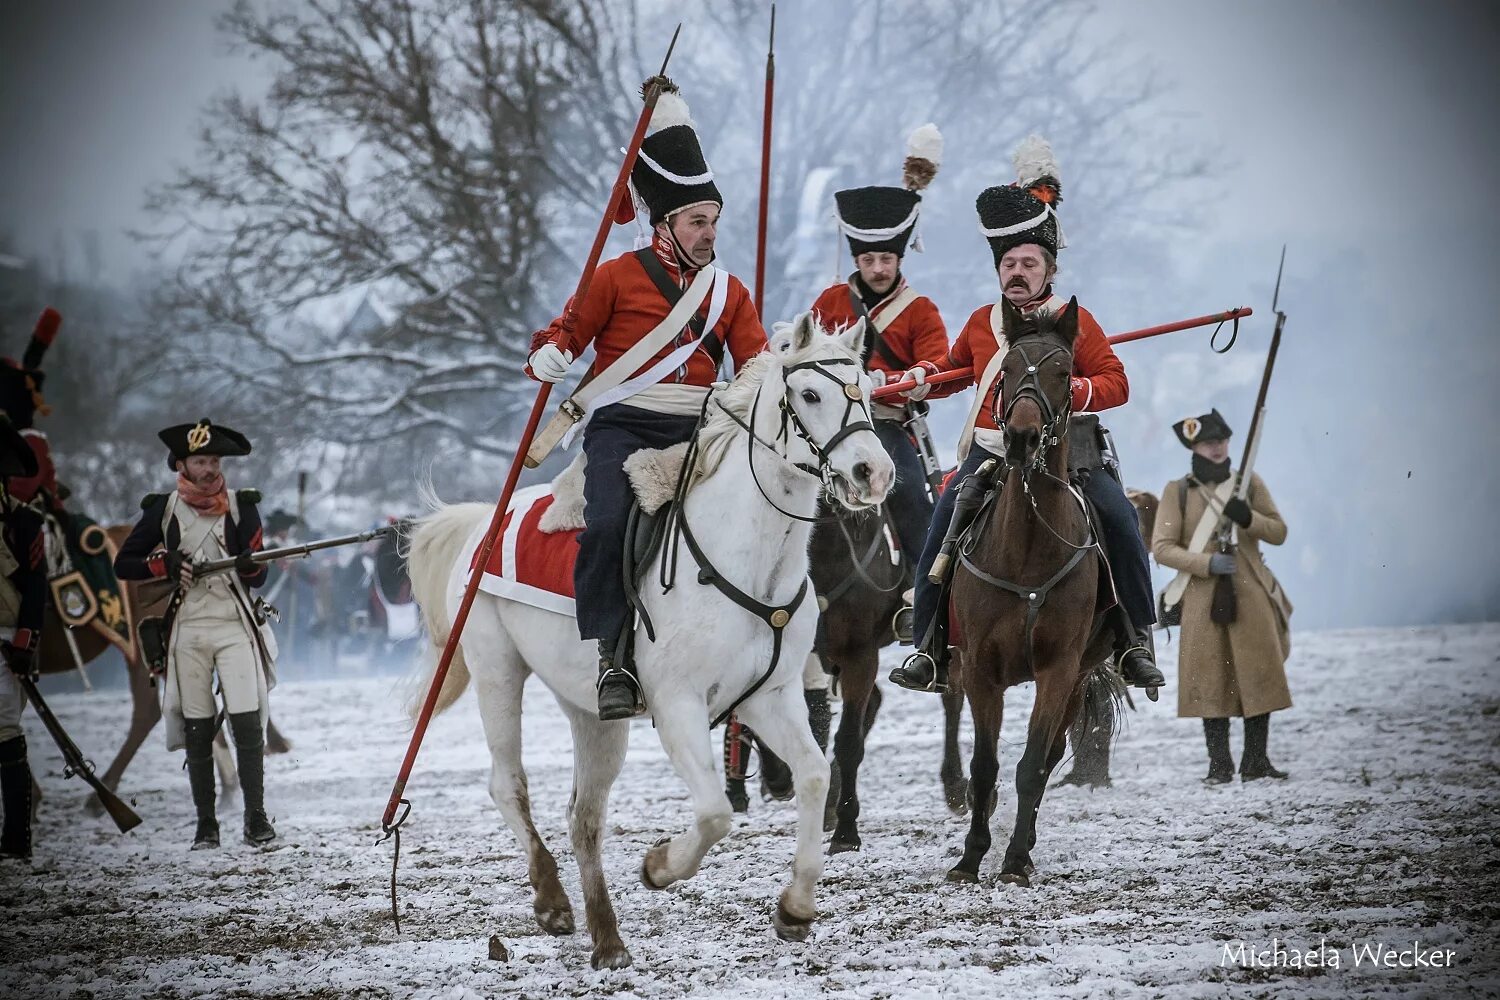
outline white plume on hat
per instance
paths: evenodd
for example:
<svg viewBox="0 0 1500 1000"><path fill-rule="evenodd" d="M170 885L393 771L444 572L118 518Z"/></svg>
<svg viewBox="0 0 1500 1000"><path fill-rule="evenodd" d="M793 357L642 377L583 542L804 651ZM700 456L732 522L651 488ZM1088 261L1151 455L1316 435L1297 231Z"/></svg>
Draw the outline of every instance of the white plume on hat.
<svg viewBox="0 0 1500 1000"><path fill-rule="evenodd" d="M1013 158L1013 164L1016 171L1019 187L1029 187L1045 176L1060 184L1061 171L1051 147L1047 140L1033 133L1025 138L1016 149Z"/></svg>
<svg viewBox="0 0 1500 1000"><path fill-rule="evenodd" d="M919 191L925 189L935 176L942 161L943 137L934 123L927 123L912 131L907 140L906 157L903 164L903 184L908 190Z"/></svg>
<svg viewBox="0 0 1500 1000"><path fill-rule="evenodd" d="M688 106L676 91L667 91L660 94L654 107L648 129L653 133L675 125L693 125Z"/></svg>

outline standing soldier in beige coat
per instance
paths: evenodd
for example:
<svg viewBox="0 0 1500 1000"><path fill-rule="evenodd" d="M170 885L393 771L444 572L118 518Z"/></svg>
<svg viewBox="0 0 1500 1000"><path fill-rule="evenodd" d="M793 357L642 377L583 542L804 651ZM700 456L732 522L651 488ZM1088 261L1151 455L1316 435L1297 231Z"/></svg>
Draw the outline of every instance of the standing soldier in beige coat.
<svg viewBox="0 0 1500 1000"><path fill-rule="evenodd" d="M1244 718L1244 748L1240 768L1241 781L1288 777L1267 758L1269 713L1292 706L1283 664L1291 648L1288 621L1292 608L1260 554L1259 544L1281 545L1288 531L1262 479L1253 473L1246 500L1233 496L1228 441L1232 432L1216 409L1209 413L1173 425L1180 441L1193 452L1191 474L1164 487L1153 535L1152 550L1159 564L1192 575L1180 602L1181 620L1178 690L1178 717L1203 719L1210 764L1207 784L1231 782L1235 769L1229 746L1229 716ZM1235 525L1236 546L1232 552L1194 551L1190 546L1197 527L1206 516L1215 519L1221 514ZM1233 580L1233 621L1224 625L1213 620L1216 576Z"/></svg>

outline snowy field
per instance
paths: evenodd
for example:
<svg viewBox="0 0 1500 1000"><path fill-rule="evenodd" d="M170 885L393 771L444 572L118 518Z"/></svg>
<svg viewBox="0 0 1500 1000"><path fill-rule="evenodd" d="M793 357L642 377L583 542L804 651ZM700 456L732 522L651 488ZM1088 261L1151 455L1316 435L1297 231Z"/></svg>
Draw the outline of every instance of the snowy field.
<svg viewBox="0 0 1500 1000"><path fill-rule="evenodd" d="M180 756L163 753L158 730L126 776L124 790L146 821L127 837L81 811L81 782L62 780L59 757L30 715L27 734L45 795L34 862L0 868L0 997L736 997L971 997L1500 996L1500 848L1500 626L1299 634L1290 672L1296 707L1272 719L1272 757L1293 779L1205 788L1201 727L1174 717L1169 697L1132 715L1117 748L1112 790L1054 789L1043 804L1032 888L1001 885L995 875L1014 810L1012 779L1031 689L1014 692L1002 741L1002 801L993 823L999 836L981 886L944 884L967 824L945 811L937 778L941 713L936 699L889 688L862 775L864 852L831 858L819 893L821 920L805 945L776 940L769 919L792 852L792 804L755 802L693 880L657 894L636 878L644 850L688 821L687 803L647 723L635 724L626 769L614 793L606 861L633 969L592 973L586 934L549 938L534 925L521 853L486 795L488 760L472 694L433 725L407 794L414 802L401 857L402 934L394 932L386 896L392 845L376 846L379 818L408 735L391 680L286 683L272 695L276 718L296 748L268 761L268 801L282 838L265 852L238 843L238 805L221 806L227 845L217 852L188 853L193 814ZM582 902L563 824L571 770L567 730L544 688L531 685L527 753L536 819L558 858L582 926ZM124 692L55 697L56 711L86 752L107 761L125 726ZM1354 947L1408 949L1452 949L1452 967L1401 969L1355 965ZM1275 938L1285 949L1338 951L1340 968L1243 967L1235 950L1267 951ZM509 947L507 963L487 958L492 933Z"/></svg>

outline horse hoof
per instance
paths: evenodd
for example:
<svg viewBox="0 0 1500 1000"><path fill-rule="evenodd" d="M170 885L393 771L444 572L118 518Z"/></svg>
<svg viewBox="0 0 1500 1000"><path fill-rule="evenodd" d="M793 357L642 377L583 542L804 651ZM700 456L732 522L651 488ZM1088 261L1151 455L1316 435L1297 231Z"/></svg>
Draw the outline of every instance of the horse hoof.
<svg viewBox="0 0 1500 1000"><path fill-rule="evenodd" d="M558 907L549 909L537 910L535 914L538 925L549 935L558 936L572 935L576 931L574 916L570 907Z"/></svg>
<svg viewBox="0 0 1500 1000"><path fill-rule="evenodd" d="M970 805L969 800L970 795L967 783L960 789L954 789L946 794L946 803L950 813L956 816L964 816L968 814Z"/></svg>
<svg viewBox="0 0 1500 1000"><path fill-rule="evenodd" d="M1027 873L1020 873L1002 872L999 877L1001 882L1016 885L1022 887L1029 887L1031 884Z"/></svg>
<svg viewBox="0 0 1500 1000"><path fill-rule="evenodd" d="M810 934L815 917L801 918L787 911L784 905L779 903L773 921L774 928L778 937L784 941L803 942L807 940Z"/></svg>
<svg viewBox="0 0 1500 1000"><path fill-rule="evenodd" d="M622 944L609 948L595 949L591 957L591 965L594 970L600 970L609 969L614 970L623 969L631 966L633 961L631 954Z"/></svg>
<svg viewBox="0 0 1500 1000"><path fill-rule="evenodd" d="M641 869L641 880L644 886L653 890L663 890L670 886L674 880L669 878L657 882L652 873L653 867L659 869L665 865L669 839L664 838L656 843L647 853L644 858Z"/></svg>
<svg viewBox="0 0 1500 1000"><path fill-rule="evenodd" d="M948 871L945 880L951 883L972 884L979 884L979 879L978 874L956 867Z"/></svg>
<svg viewBox="0 0 1500 1000"><path fill-rule="evenodd" d="M854 852L859 852L862 847L862 840L856 839L835 838L830 842L828 852L830 856L843 853Z"/></svg>
<svg viewBox="0 0 1500 1000"><path fill-rule="evenodd" d="M1154 703L1158 701L1159 695L1159 689L1156 687L1151 687L1146 689L1146 695L1149 701Z"/></svg>

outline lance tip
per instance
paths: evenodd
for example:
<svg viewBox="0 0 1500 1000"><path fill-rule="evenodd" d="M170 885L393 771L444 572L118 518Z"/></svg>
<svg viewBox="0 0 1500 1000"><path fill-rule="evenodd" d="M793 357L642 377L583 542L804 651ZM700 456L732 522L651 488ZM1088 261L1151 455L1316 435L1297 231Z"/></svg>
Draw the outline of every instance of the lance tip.
<svg viewBox="0 0 1500 1000"><path fill-rule="evenodd" d="M665 75L668 63L673 53L683 24L679 22L675 29L658 75Z"/></svg>

